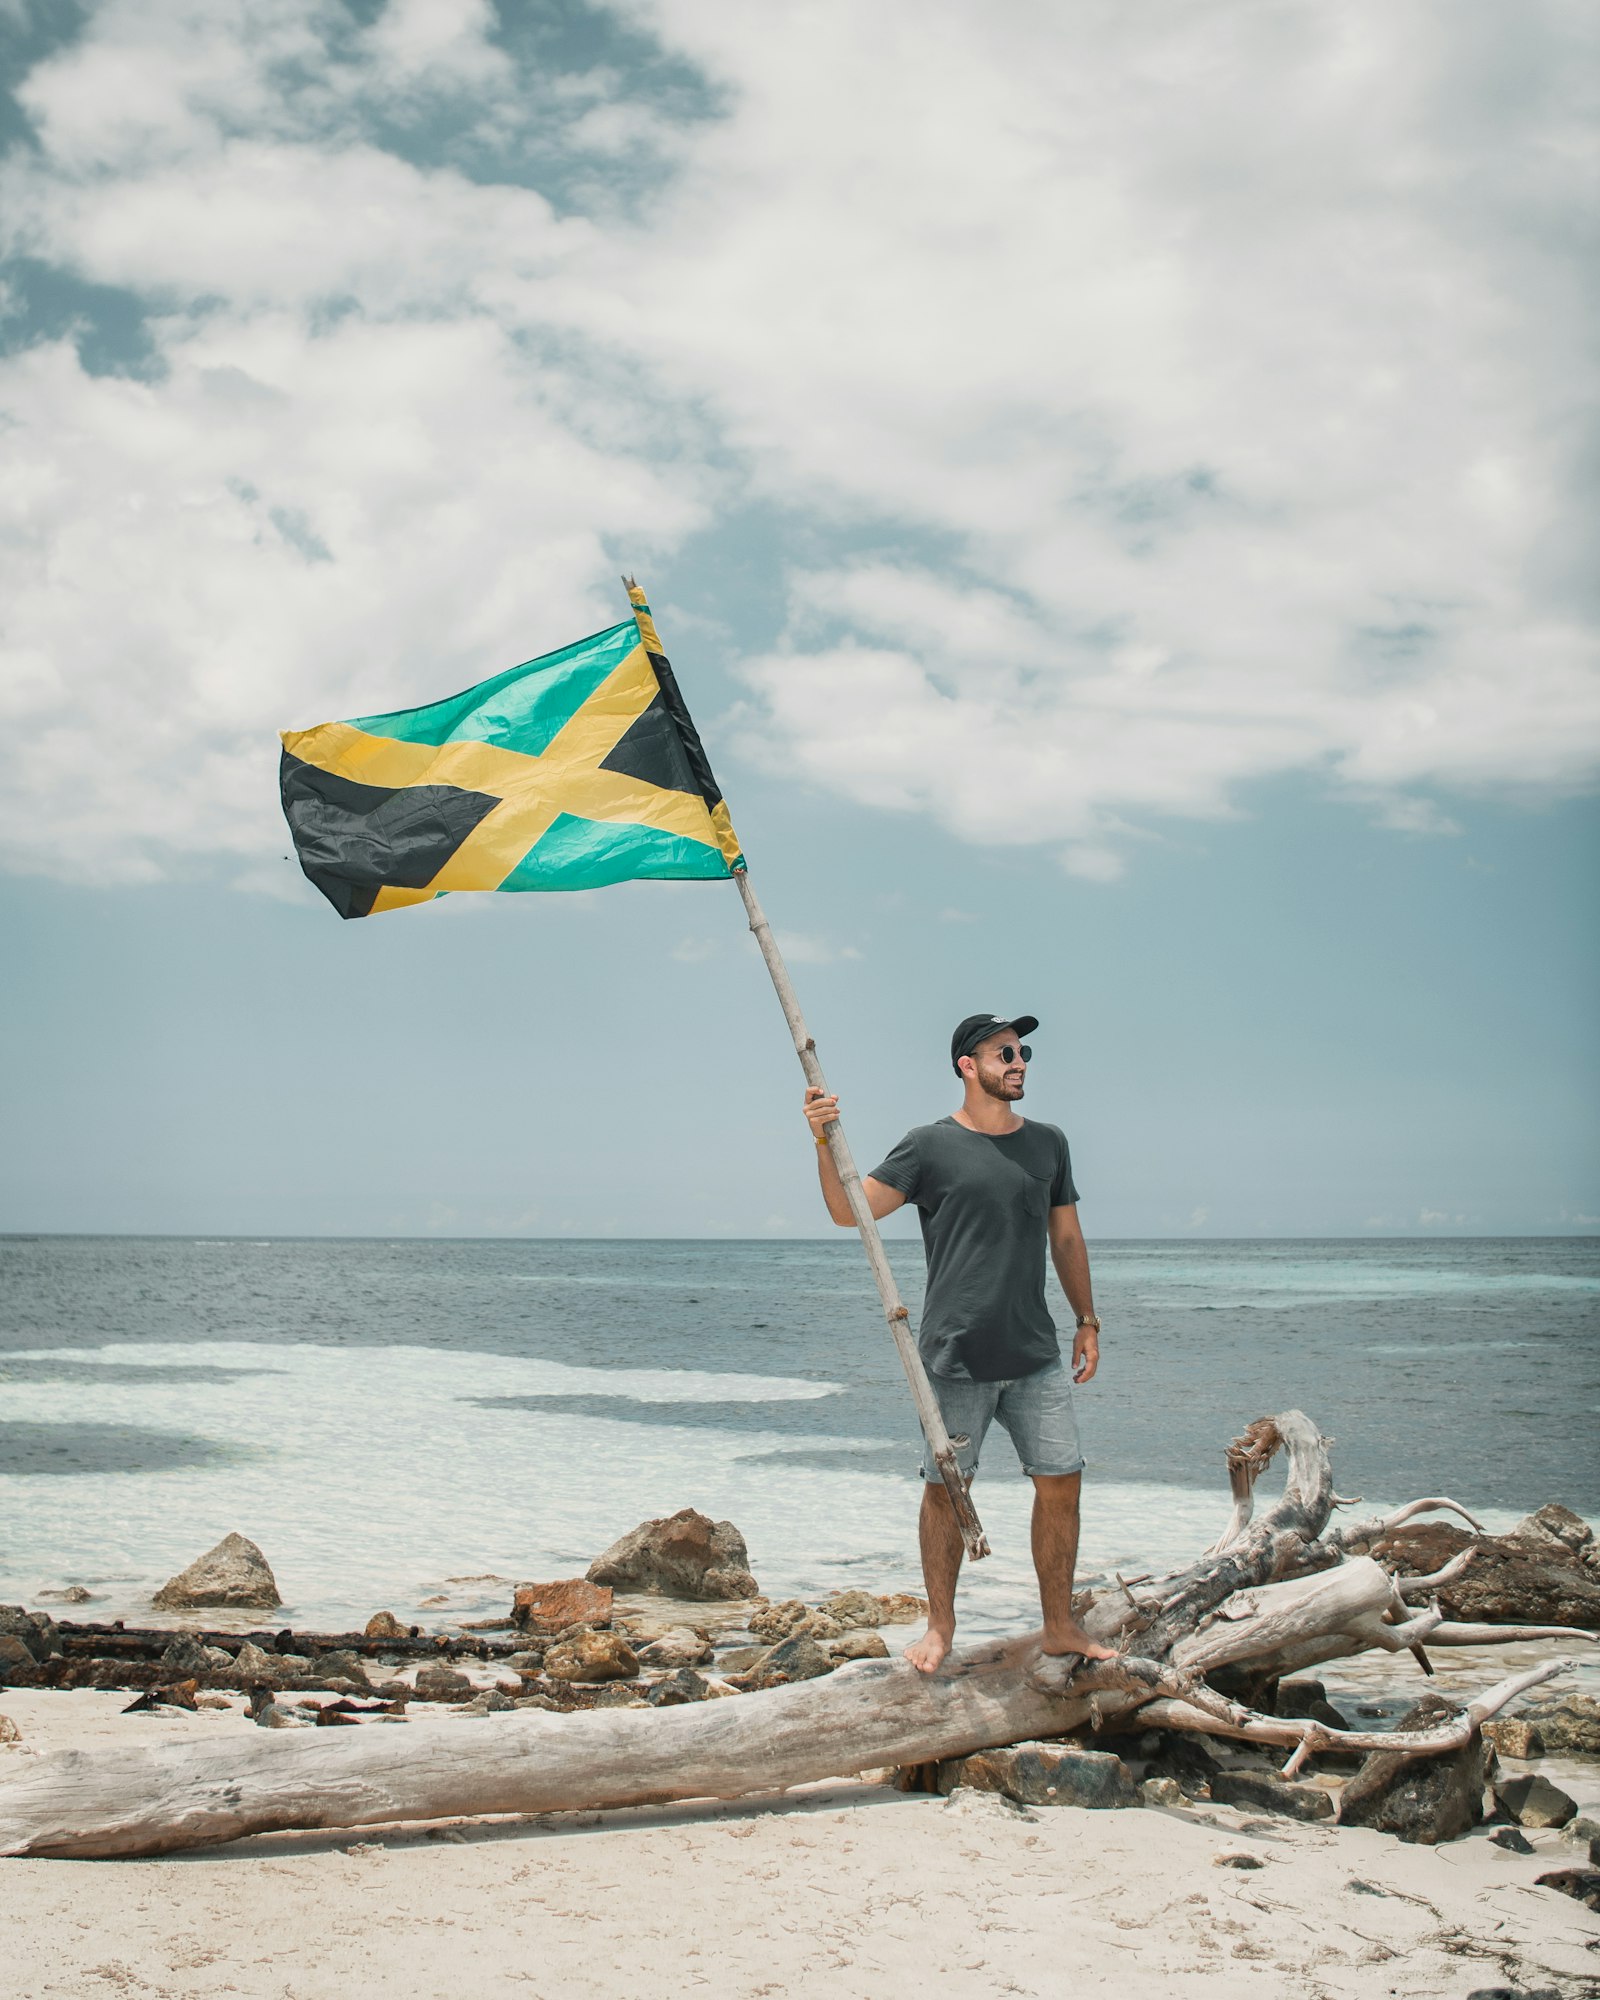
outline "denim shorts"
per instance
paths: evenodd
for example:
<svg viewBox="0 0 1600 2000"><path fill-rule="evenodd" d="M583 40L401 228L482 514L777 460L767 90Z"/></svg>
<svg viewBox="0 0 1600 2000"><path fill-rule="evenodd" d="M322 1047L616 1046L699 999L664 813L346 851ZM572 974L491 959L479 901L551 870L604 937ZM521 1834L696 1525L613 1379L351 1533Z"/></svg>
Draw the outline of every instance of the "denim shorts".
<svg viewBox="0 0 1600 2000"><path fill-rule="evenodd" d="M1024 1473L1030 1476L1065 1476L1082 1472L1084 1465L1075 1413L1072 1380L1064 1363L1059 1360L1034 1373L1015 1380L984 1382L929 1376L947 1428L952 1437L965 1433L970 1442L956 1447L957 1462L967 1477L975 1473L983 1440L995 1419L1012 1436ZM921 1476L928 1483L940 1483L940 1475L925 1444Z"/></svg>

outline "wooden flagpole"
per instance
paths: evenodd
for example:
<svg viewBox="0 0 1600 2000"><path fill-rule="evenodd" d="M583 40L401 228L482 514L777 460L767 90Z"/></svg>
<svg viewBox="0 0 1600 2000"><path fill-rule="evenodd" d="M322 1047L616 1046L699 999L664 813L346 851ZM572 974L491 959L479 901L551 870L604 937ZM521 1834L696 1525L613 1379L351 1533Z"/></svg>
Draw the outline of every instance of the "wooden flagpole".
<svg viewBox="0 0 1600 2000"><path fill-rule="evenodd" d="M968 1556L977 1561L991 1551L910 1329L908 1310L902 1301L879 1232L840 1122L836 1118L825 1129L825 1136L871 1267L887 1322L895 1341L922 1427L952 1505ZM784 1013L807 1084L826 1091L826 1081L784 961L745 867L734 872L748 919Z"/></svg>
<svg viewBox="0 0 1600 2000"><path fill-rule="evenodd" d="M876 1222L838 1119L826 1126L825 1137L862 1240L929 1448L951 1502L968 1557L977 1561L991 1552L910 1329L909 1313L900 1297ZM826 1090L825 1079L781 953L742 861L732 870L756 940L786 1018L807 1084ZM659 674L667 665L647 602L632 577L622 578L643 641ZM692 747L701 780L718 796L698 741Z"/></svg>

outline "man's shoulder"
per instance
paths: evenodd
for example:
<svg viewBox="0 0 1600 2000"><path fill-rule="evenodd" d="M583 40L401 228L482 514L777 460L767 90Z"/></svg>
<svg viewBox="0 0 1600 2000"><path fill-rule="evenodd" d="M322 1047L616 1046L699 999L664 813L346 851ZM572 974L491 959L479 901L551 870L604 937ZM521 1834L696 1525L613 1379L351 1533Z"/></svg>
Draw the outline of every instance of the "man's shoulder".
<svg viewBox="0 0 1600 2000"><path fill-rule="evenodd" d="M1042 1135L1046 1135L1052 1144L1064 1148L1069 1144L1063 1129L1053 1123L1029 1117L1026 1121L1027 1126Z"/></svg>

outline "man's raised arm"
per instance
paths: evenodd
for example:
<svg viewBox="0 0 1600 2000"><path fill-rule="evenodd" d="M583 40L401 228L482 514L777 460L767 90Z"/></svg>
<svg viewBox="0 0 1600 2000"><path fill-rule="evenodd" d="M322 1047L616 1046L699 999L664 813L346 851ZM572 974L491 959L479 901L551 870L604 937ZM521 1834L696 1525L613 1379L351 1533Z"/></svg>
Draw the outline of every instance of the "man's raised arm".
<svg viewBox="0 0 1600 2000"><path fill-rule="evenodd" d="M804 1109L815 1139L820 1186L831 1219L840 1226L854 1226L854 1221L840 1176L824 1137L824 1127L839 1116L838 1097L811 1086L805 1093ZM875 1219L881 1219L903 1205L906 1198L901 1192L867 1175L862 1184L871 1213Z"/></svg>

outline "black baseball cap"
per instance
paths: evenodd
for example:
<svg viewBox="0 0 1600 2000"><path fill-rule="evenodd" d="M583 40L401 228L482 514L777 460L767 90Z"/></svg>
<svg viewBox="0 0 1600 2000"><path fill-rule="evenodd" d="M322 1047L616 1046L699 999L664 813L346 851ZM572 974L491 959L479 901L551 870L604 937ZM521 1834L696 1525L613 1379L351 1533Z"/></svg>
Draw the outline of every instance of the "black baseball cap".
<svg viewBox="0 0 1600 2000"><path fill-rule="evenodd" d="M1007 1017L990 1014L974 1014L963 1019L951 1037L951 1065L957 1072L960 1058L971 1055L980 1043L998 1033L1009 1031L1022 1038L1036 1031L1039 1025L1038 1019L1030 1015Z"/></svg>

